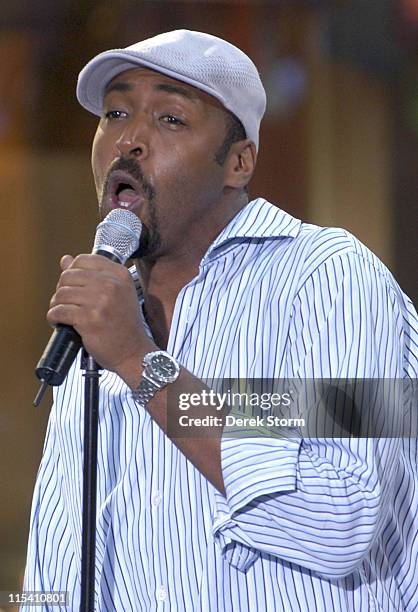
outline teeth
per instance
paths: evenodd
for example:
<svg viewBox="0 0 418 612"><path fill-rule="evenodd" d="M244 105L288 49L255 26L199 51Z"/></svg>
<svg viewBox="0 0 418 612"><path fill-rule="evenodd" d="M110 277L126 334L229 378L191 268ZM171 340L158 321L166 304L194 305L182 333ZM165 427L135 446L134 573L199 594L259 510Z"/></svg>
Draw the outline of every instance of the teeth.
<svg viewBox="0 0 418 612"><path fill-rule="evenodd" d="M121 201L120 200L119 205L124 208L129 208L130 204L129 202Z"/></svg>

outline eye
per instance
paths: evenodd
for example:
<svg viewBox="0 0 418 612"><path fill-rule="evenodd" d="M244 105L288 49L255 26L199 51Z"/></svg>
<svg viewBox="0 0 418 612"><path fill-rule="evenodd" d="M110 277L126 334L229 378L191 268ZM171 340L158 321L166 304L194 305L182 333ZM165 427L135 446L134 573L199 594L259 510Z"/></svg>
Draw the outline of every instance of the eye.
<svg viewBox="0 0 418 612"><path fill-rule="evenodd" d="M185 125L185 123L177 117L174 117L176 116L170 114L166 114L161 117L161 121L173 127L181 125Z"/></svg>
<svg viewBox="0 0 418 612"><path fill-rule="evenodd" d="M116 119L125 118L127 115L127 113L119 110L112 110L107 112L106 112L104 116L106 120L107 120L111 121Z"/></svg>

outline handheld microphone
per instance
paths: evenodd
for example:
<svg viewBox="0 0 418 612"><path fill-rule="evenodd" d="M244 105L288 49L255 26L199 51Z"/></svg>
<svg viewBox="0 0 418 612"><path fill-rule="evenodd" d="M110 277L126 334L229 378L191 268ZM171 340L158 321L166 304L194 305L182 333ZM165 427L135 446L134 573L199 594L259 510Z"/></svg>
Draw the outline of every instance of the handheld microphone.
<svg viewBox="0 0 418 612"><path fill-rule="evenodd" d="M135 252L138 248L142 225L136 215L129 210L121 209L113 209L97 227L92 253L101 255L117 263L124 264ZM34 401L35 406L39 405L48 385L59 386L64 380L78 352L82 346L82 338L73 327L65 324L57 324L43 353L38 363L35 371L42 384Z"/></svg>

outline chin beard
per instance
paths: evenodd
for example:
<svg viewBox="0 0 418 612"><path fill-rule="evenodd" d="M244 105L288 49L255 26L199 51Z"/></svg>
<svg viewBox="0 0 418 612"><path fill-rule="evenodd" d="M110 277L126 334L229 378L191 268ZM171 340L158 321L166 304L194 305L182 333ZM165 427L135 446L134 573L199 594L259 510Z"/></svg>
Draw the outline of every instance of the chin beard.
<svg viewBox="0 0 418 612"><path fill-rule="evenodd" d="M147 257L151 257L157 253L160 249L161 245L161 238L157 227L154 227L151 231L143 224L141 233L139 246L137 250L132 254L131 259L139 259Z"/></svg>
<svg viewBox="0 0 418 612"><path fill-rule="evenodd" d="M130 259L137 259L152 256L159 251L162 244L160 232L159 231L154 209L151 207L151 217L150 230L146 225L142 223L142 227L138 249L133 253ZM104 206L100 206L99 211L99 218L102 222L113 209L107 210Z"/></svg>

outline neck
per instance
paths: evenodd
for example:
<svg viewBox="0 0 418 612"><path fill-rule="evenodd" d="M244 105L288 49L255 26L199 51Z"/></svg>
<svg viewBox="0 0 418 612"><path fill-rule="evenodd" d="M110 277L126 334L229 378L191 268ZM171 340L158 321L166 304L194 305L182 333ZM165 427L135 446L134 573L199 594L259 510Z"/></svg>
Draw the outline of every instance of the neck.
<svg viewBox="0 0 418 612"><path fill-rule="evenodd" d="M214 240L232 219L249 201L244 193L242 198L236 199L233 206L225 206L222 212L229 211L227 215L223 214L213 215L212 224L210 219L204 221L204 232L200 231L189 237L176 251L149 258L145 257L136 261L136 266L141 279L141 285L143 290L145 314L157 344L163 348L166 347L176 300L179 293L198 273L200 263L204 255Z"/></svg>
<svg viewBox="0 0 418 612"><path fill-rule="evenodd" d="M176 298L181 289L196 276L201 261L210 246L217 237L242 208L248 203L247 193L243 193L232 201L223 201L222 205L213 208L212 212L204 219L198 220L194 229L189 229L188 233L183 242L170 249L165 250L151 257L145 257L136 261L136 266L141 279L145 302L151 294L170 299L174 294Z"/></svg>

